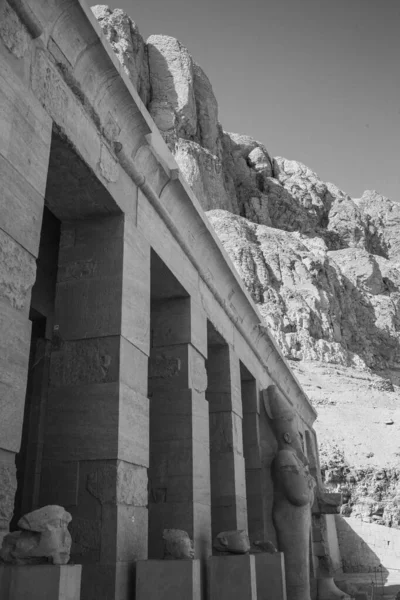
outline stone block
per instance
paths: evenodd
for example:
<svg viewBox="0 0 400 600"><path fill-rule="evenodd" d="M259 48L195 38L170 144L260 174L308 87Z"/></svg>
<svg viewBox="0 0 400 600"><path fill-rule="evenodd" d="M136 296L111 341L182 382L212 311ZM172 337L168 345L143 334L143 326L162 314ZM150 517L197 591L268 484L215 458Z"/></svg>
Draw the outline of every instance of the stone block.
<svg viewBox="0 0 400 600"><path fill-rule="evenodd" d="M150 358L149 368L150 390L155 391L170 389L183 390L189 388L199 393L205 392L207 388L207 373L205 368L204 357L190 344L181 344L155 349Z"/></svg>
<svg viewBox="0 0 400 600"><path fill-rule="evenodd" d="M242 380L241 383L242 399L243 409L243 413L260 413L260 397L259 388L256 379L252 379L250 380Z"/></svg>
<svg viewBox="0 0 400 600"><path fill-rule="evenodd" d="M119 380L120 364L120 336L105 337L68 341L64 341L58 351L53 351L51 357L50 386L84 385L98 383L107 383Z"/></svg>
<svg viewBox="0 0 400 600"><path fill-rule="evenodd" d="M0 330L2 334L0 338L0 439L1 448L14 452L18 452L20 447L25 400L31 329L31 323L21 312L14 309L7 303L0 300Z"/></svg>
<svg viewBox="0 0 400 600"><path fill-rule="evenodd" d="M143 395L133 390L121 382L120 387L119 427L118 438L118 458L130 463L145 467L149 467L149 399Z"/></svg>
<svg viewBox="0 0 400 600"><path fill-rule="evenodd" d="M256 578L255 557L252 555L241 555L235 556L213 556L208 559L208 572L209 600L257 600L257 589Z"/></svg>
<svg viewBox="0 0 400 600"><path fill-rule="evenodd" d="M56 460L86 460L118 458L118 428L121 416L119 412L119 384L111 383L50 388L44 442L44 458Z"/></svg>
<svg viewBox="0 0 400 600"><path fill-rule="evenodd" d="M238 358L232 348L227 345L217 346L211 345L209 349L207 364L208 383L207 394L207 398L210 403L210 411L223 411L230 410L242 417L241 379L240 378L240 363Z"/></svg>
<svg viewBox="0 0 400 600"><path fill-rule="evenodd" d="M274 554L264 553L254 555L255 561L257 589L257 600L286 600L286 586L285 575L284 554L279 552Z"/></svg>
<svg viewBox="0 0 400 600"><path fill-rule="evenodd" d="M0 155L0 181L1 185L0 202L0 226L3 231L7 233L23 247L30 252L33 256L37 257L38 253L44 201L42 196L38 193L10 163ZM29 202L25 201L29 197Z"/></svg>
<svg viewBox="0 0 400 600"><path fill-rule="evenodd" d="M212 541L211 518L211 506L200 502L193 502L193 529L195 533L194 538L194 542L195 556L206 560L212 553Z"/></svg>
<svg viewBox="0 0 400 600"><path fill-rule="evenodd" d="M179 600L201 600L202 596L201 579L201 567L200 560L143 560L136 562L136 600L174 600L179 598Z"/></svg>
<svg viewBox="0 0 400 600"><path fill-rule="evenodd" d="M121 335L120 340L120 381L129 387L143 395L148 396L148 356Z"/></svg>
<svg viewBox="0 0 400 600"><path fill-rule="evenodd" d="M184 298L166 299L157 303L152 311L152 328L154 331L152 343L152 347L161 347L187 344L191 342L190 298L185 296Z"/></svg>
<svg viewBox="0 0 400 600"><path fill-rule="evenodd" d="M31 296L31 290L35 281L36 273L36 262L33 256L23 248L10 236L0 229L0 301L7 303L14 309L25 313L29 312L29 308Z"/></svg>
<svg viewBox="0 0 400 600"><path fill-rule="evenodd" d="M190 305L191 335L191 344L207 359L207 318L203 308L198 305L193 299L192 296Z"/></svg>
<svg viewBox="0 0 400 600"><path fill-rule="evenodd" d="M35 565L33 566L0 566L0 596L2 600L80 600L81 578L82 565Z"/></svg>
<svg viewBox="0 0 400 600"><path fill-rule="evenodd" d="M241 455L243 454L243 445L242 418L233 412L210 412L209 422L210 426L210 442L211 452L217 455L231 451Z"/></svg>
<svg viewBox="0 0 400 600"><path fill-rule="evenodd" d="M11 452L7 452L0 450L0 545L1 543L3 534L8 533L9 527L9 523L13 515L14 509L14 499L17 488L16 470L15 463L15 454Z"/></svg>
<svg viewBox="0 0 400 600"><path fill-rule="evenodd" d="M121 308L122 274L105 277L81 279L58 283L55 307L55 324L59 326L59 333L62 339L68 340L120 335L121 329Z"/></svg>
<svg viewBox="0 0 400 600"><path fill-rule="evenodd" d="M140 507L108 504L103 506L102 515L101 544L101 563L108 564L115 562L132 562L139 559L147 558L148 507Z"/></svg>
<svg viewBox="0 0 400 600"><path fill-rule="evenodd" d="M244 413L242 426L243 428L243 438L244 454L246 462L246 470L261 468L261 452L260 447L261 443L259 425L259 415L254 412L250 413Z"/></svg>
<svg viewBox="0 0 400 600"><path fill-rule="evenodd" d="M122 307L122 316L121 331L122 335L145 354L149 356L150 350L150 244L134 226L131 221L126 219L125 223L124 240Z"/></svg>
<svg viewBox="0 0 400 600"><path fill-rule="evenodd" d="M27 182L43 197L45 193L52 126L52 121L38 101L17 76L13 75L11 71L7 66L7 61L2 60L0 66L0 133L0 155L6 158Z"/></svg>

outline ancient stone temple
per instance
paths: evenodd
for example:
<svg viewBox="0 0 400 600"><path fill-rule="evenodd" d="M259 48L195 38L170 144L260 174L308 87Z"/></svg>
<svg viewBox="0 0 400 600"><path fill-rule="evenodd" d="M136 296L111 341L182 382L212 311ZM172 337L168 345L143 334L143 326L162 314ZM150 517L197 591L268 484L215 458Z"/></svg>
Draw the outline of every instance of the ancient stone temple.
<svg viewBox="0 0 400 600"><path fill-rule="evenodd" d="M175 583L186 581L180 571L190 560L162 562L164 529L183 530L193 542L194 566L190 571L193 593L173 596L199 598L214 538L222 531L244 530L258 550L237 563L249 579L249 598L271 598L271 588L284 600L287 586L289 600L316 598L321 577L328 579L335 570L335 528L329 519L336 506L322 496L314 422L317 415L277 347L157 129L84 0L0 0L0 535L16 530L22 516L47 505L63 506L71 516L71 562L82 566L81 600L129 600L147 598L164 598L163 577L176 570ZM156 589L144 596L136 576L139 562ZM0 587L11 575L18 584L20 566L0 566ZM210 570L222 574L230 557ZM269 544L282 552L271 554L261 550ZM216 582L224 594L224 576L217 575ZM303 578L297 587L295 571Z"/></svg>

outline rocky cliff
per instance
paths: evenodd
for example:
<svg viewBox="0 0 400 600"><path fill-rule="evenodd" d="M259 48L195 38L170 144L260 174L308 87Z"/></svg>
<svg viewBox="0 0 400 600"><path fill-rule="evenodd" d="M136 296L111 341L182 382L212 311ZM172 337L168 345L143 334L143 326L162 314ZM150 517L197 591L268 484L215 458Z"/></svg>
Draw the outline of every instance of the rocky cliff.
<svg viewBox="0 0 400 600"><path fill-rule="evenodd" d="M397 466L399 462L397 401L400 380L400 204L367 190L360 199L354 199L331 183L323 182L313 170L294 160L271 156L263 143L245 135L225 132L218 120L218 105L211 84L203 70L193 60L187 49L174 38L154 34L145 43L132 19L120 10L111 10L106 5L91 8L123 66L172 151L186 179L200 201L218 235L284 353L320 413L317 424L327 482L337 488L353 489L353 502L349 493L346 511L351 513L359 504L358 482L368 480L366 497L371 497L371 512L383 496L383 503L397 497ZM395 511L379 505L378 518L396 527L400 522ZM382 492L382 477L378 475L388 465L391 468L389 482ZM373 520L377 516L356 508L353 511ZM334 469L342 474L335 481L328 473Z"/></svg>

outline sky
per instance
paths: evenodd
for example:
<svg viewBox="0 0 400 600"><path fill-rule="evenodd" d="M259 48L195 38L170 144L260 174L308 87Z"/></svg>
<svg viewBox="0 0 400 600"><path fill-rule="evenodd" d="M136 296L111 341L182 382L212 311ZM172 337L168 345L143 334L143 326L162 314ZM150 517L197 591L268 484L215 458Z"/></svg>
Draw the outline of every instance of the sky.
<svg viewBox="0 0 400 600"><path fill-rule="evenodd" d="M163 34L178 38L209 77L219 104L219 119L225 130L249 135L264 143L272 156L281 156L303 162L318 174L322 180L332 182L353 197L360 197L365 189L374 189L396 201L400 200L400 0L109 0L110 8L122 8L133 18L145 40L152 34Z"/></svg>

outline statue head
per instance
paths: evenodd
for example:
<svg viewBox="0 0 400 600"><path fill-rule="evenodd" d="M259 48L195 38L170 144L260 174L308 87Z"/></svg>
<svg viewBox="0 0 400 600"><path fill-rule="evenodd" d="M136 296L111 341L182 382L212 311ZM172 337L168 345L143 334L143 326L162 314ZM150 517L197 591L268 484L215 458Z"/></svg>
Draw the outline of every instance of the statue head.
<svg viewBox="0 0 400 600"><path fill-rule="evenodd" d="M296 453L303 463L307 465L308 461L304 453L301 436L297 426L297 416L294 409L275 385L271 385L267 389L263 391L263 401L266 412L271 420L271 425L277 440L279 449L290 449L296 452Z"/></svg>
<svg viewBox="0 0 400 600"><path fill-rule="evenodd" d="M249 552L250 548L249 536L245 530L232 530L220 532L213 541L213 548L219 552L237 554L245 554Z"/></svg>
<svg viewBox="0 0 400 600"><path fill-rule="evenodd" d="M164 547L164 559L172 559L176 560L185 559L194 559L194 550L193 543L186 531L175 529L164 529L163 533Z"/></svg>

